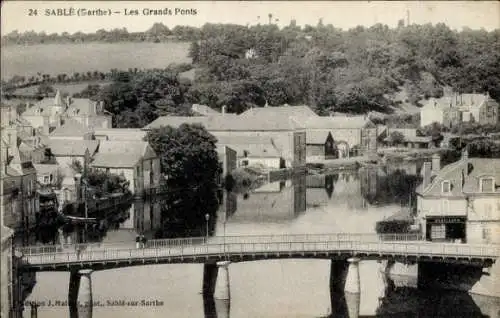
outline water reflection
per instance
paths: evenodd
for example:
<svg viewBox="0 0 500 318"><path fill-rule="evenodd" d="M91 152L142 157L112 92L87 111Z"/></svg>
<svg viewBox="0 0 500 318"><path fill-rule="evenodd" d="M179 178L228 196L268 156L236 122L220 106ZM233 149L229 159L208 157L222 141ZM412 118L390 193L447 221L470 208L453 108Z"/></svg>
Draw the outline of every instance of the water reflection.
<svg viewBox="0 0 500 318"><path fill-rule="evenodd" d="M165 302L164 306L154 308L112 307L93 307L94 316L142 317L145 309L150 317L230 317L235 318L266 317L346 317L369 316L392 317L467 317L497 316L500 305L488 298L457 293L423 293L399 286L379 273L380 264L373 261L361 262L360 267L362 290L360 295L345 295L341 292L330 293L329 287L330 261L316 259L304 260L282 260L236 263L231 265L232 302L201 298L199 293L203 276L202 266L197 264L141 266L94 272L92 284L95 301L103 300L155 298ZM226 226L229 235L348 232L374 232L375 222L400 210L400 199L408 198L394 190L402 185L410 185L419 172L419 165L408 167L366 168L356 172L347 172L325 175L303 176L270 184L245 194L222 192L218 195L219 211L209 218L210 234L223 235ZM180 213L172 215L166 199L159 198L143 202L137 201L129 208L117 214L117 219L108 221L99 240L109 243L128 241L133 242L137 234L144 233L148 238L182 236L187 233L176 229L183 226ZM68 273L38 273L36 285L30 300L67 299ZM192 220L190 236L204 235L205 221L204 215L210 208L202 204L196 220ZM39 307L39 317L68 317L68 308Z"/></svg>
<svg viewBox="0 0 500 318"><path fill-rule="evenodd" d="M305 174L288 180L269 183L248 193L240 194L236 196L227 196L226 198L230 200L235 200L238 202L229 205L234 207L231 217L226 221L229 223L260 223L286 221L295 219L306 210L306 188L305 184L306 178Z"/></svg>

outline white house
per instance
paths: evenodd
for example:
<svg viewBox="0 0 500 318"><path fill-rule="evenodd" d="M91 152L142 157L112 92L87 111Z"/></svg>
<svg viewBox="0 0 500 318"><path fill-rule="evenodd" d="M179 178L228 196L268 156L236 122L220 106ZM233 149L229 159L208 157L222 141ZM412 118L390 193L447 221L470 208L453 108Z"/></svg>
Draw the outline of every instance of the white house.
<svg viewBox="0 0 500 318"><path fill-rule="evenodd" d="M141 196L148 190L159 186L160 182L160 160L148 142L142 141L130 141L126 142L120 141L101 141L99 148L99 152L95 155L91 164L92 168L103 170L107 172L119 175L123 175L130 185L129 190L137 196Z"/></svg>

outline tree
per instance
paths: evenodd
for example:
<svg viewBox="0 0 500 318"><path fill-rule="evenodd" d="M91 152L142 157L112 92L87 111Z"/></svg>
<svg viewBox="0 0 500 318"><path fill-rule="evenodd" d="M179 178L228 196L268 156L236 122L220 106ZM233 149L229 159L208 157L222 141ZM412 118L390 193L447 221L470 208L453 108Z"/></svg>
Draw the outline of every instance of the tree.
<svg viewBox="0 0 500 318"><path fill-rule="evenodd" d="M166 184L168 190L163 202L166 209L164 217L167 222L164 227L175 228L175 224L180 224L184 235L191 229L195 229L196 235L204 233L205 214L208 213L213 220L219 203L216 194L217 185L216 181L221 173L216 148L216 139L201 126L183 124L178 128L173 128L169 126L151 130L145 138L159 156L161 161L161 169L167 180Z"/></svg>
<svg viewBox="0 0 500 318"><path fill-rule="evenodd" d="M219 172L218 158L215 145L216 141L215 137L210 134L201 125L192 125L182 124L179 128L165 127L154 129L147 134L146 139L161 159L162 172L167 176L169 180L177 185L199 185L215 182Z"/></svg>
<svg viewBox="0 0 500 318"><path fill-rule="evenodd" d="M50 85L46 83L42 83L38 86L37 90L37 94L43 96L47 97L49 94L54 92L54 88Z"/></svg>
<svg viewBox="0 0 500 318"><path fill-rule="evenodd" d="M401 144L405 141L405 137L404 136L401 132L395 131L389 135L389 142L392 146L396 146Z"/></svg>

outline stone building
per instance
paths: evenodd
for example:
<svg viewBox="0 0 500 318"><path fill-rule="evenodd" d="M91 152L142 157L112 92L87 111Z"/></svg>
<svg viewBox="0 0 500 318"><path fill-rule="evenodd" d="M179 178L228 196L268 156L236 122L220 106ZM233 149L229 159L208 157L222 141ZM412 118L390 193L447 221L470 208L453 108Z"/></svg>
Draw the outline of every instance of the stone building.
<svg viewBox="0 0 500 318"><path fill-rule="evenodd" d="M344 158L355 156L375 153L377 149L377 127L365 116L334 116L336 117L311 116L303 121L303 125L305 126L307 135L310 135L306 151L309 157L317 157ZM333 146L327 147L328 138L331 136L333 140ZM318 145L324 145L325 152L318 153Z"/></svg>
<svg viewBox="0 0 500 318"><path fill-rule="evenodd" d="M142 196L145 191L158 187L160 183L161 174L160 165L160 159L151 147L148 142L142 141L130 141L126 142L118 141L101 141L98 152L94 157L90 167L119 175L123 175L130 185L129 190L137 196Z"/></svg>
<svg viewBox="0 0 500 318"><path fill-rule="evenodd" d="M422 107L420 112L421 116L421 127L426 126L436 122L450 128L462 122L474 122L484 125L488 124L495 125L498 121L498 110L499 106L497 102L490 97L489 94L463 94L451 93L439 99L432 98Z"/></svg>
<svg viewBox="0 0 500 318"><path fill-rule="evenodd" d="M54 98L45 98L26 110L21 116L29 122L34 128L43 127L46 120L48 119L50 127L55 127L62 124L66 120L70 118L78 122L87 128L112 128L112 115L105 111L103 102L97 102L89 99L68 97L63 99L61 94L58 90Z"/></svg>
<svg viewBox="0 0 500 318"><path fill-rule="evenodd" d="M460 160L441 168L439 156L434 156L431 163L424 163L422 170L423 182L417 190L417 206L418 220L428 240L437 241L460 241L470 243L500 243L500 186L500 159L469 158L467 151L464 151Z"/></svg>
<svg viewBox="0 0 500 318"><path fill-rule="evenodd" d="M1 181L3 185L2 198L3 221L5 225L13 229L17 232L28 232L35 224L35 218L38 206L38 200L36 192L36 184L37 182L36 171L30 159L19 151L19 141L16 127L3 127L1 142L1 154L2 158L1 177Z"/></svg>
<svg viewBox="0 0 500 318"><path fill-rule="evenodd" d="M264 137L272 139L276 148L283 158L286 167L300 167L305 165L305 150L306 134L304 126L294 117L302 112L308 112L305 106L284 106L282 107L265 107L253 110L238 116L233 114L210 116L187 117L171 116L162 116L143 128L145 131L155 128L166 126L178 127L183 124L199 124L203 126L212 134L218 137L235 138L249 138Z"/></svg>

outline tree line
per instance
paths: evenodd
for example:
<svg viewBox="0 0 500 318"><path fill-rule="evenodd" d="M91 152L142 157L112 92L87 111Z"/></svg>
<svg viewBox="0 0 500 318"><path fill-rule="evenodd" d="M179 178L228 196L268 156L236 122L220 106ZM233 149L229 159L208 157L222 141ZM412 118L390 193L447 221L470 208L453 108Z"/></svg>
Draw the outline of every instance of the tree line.
<svg viewBox="0 0 500 318"><path fill-rule="evenodd" d="M143 125L163 114L185 114L192 103L204 104L219 110L224 104L229 112L240 113L251 107L307 104L321 115L338 112L358 114L373 112L389 113L402 102L395 101L394 94L404 91L406 96L405 102L417 105L425 98L442 96L442 86L450 86L460 93L487 92L498 101L500 93L500 30L489 31L465 29L459 32L449 29L445 24L405 25L401 23L394 29L380 23L368 28L360 26L347 30L336 29L332 24L324 25L321 20L314 26L298 27L294 21L282 29L274 24L247 26L228 24L206 24L200 28L187 28L185 38L192 41L189 51L193 64L181 70L170 66L165 69L137 71L114 71L113 75L105 73L105 79L111 79L113 84L102 87L89 87L82 95L97 95L106 101L107 110L114 114L116 126L133 127ZM409 127L417 125L417 117L389 119L394 123L400 122ZM179 74L191 67L196 68L194 79L180 78ZM153 33L169 33L157 24ZM101 73L89 72L91 76L103 77ZM68 79L61 74L60 80Z"/></svg>
<svg viewBox="0 0 500 318"><path fill-rule="evenodd" d="M443 96L442 86L450 86L460 93L488 92L497 100L500 96L500 30L490 31L465 29L460 32L451 30L445 24L400 26L392 29L385 25L377 24L369 28L360 26L347 30L340 30L331 25L324 25L320 19L317 26L298 27L293 20L288 26L281 28L273 24L250 26L213 24L202 26L200 39L192 42L189 54L197 66L196 76L191 89L198 102L217 108L226 104L229 111L240 112L251 106L294 104L306 104L312 107L321 115L333 112L366 113L372 111L389 112L398 104L391 95L403 90L407 93L406 102L418 105L421 99Z"/></svg>
<svg viewBox="0 0 500 318"><path fill-rule="evenodd" d="M76 32L72 34L67 32L57 33L36 32L32 30L24 32L20 32L16 30L4 35L1 40L2 45L14 45L21 44L25 45L57 43L76 43L99 42L107 43L126 42L159 42L176 40L181 41L189 41L197 38L198 33L198 29L190 26L177 26L171 29L161 23L154 23L152 27L143 32L130 32L125 28L116 28L109 30L100 29L93 33Z"/></svg>

